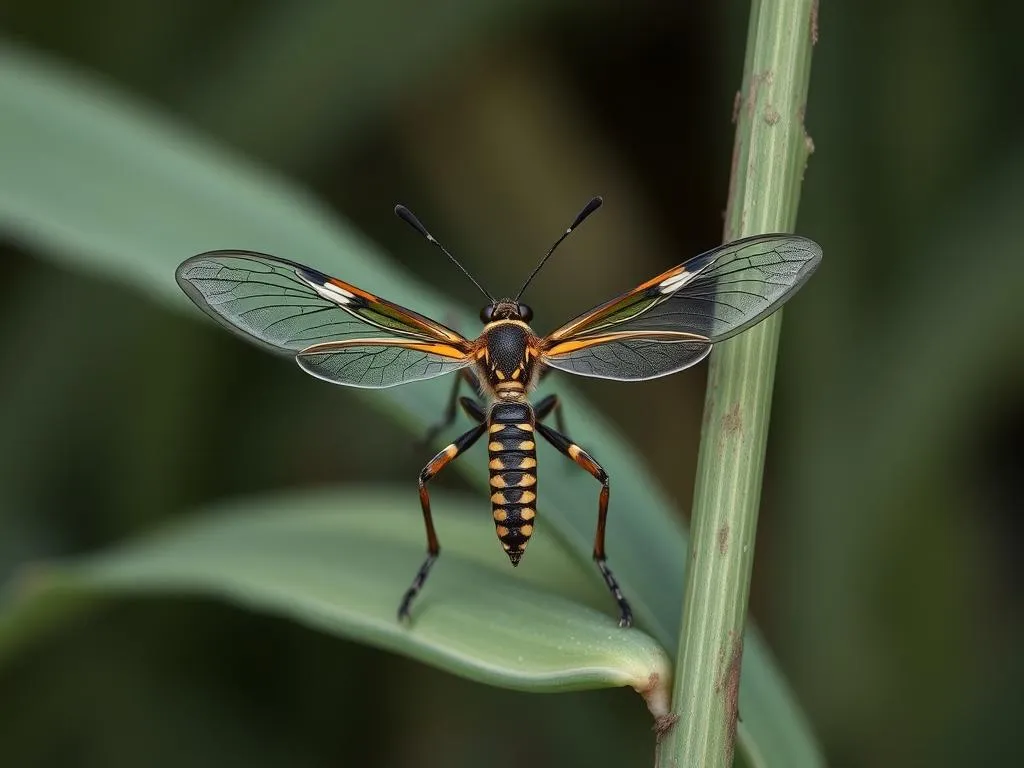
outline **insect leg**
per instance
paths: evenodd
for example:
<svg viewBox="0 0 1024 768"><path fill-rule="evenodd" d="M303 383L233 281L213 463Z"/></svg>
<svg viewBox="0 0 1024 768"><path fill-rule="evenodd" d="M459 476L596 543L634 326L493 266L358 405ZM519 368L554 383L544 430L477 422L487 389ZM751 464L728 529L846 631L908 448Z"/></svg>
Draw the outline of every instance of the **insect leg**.
<svg viewBox="0 0 1024 768"><path fill-rule="evenodd" d="M470 371L464 370L456 377L441 421L429 427L423 438L417 443L417 447L426 447L436 438L438 434L454 422L457 414L457 405L459 401L459 393L464 379L475 391L479 391L479 384L476 376Z"/></svg>
<svg viewBox="0 0 1024 768"><path fill-rule="evenodd" d="M538 421L536 425L537 431L552 445L589 473L602 484L599 500L598 520L593 553L593 557L610 591L617 602L620 612L620 627L629 627L632 623L632 611L606 561L605 542L605 532L609 494L609 478L604 469L585 451L564 435Z"/></svg>
<svg viewBox="0 0 1024 768"><path fill-rule="evenodd" d="M479 423L484 423L487 419L487 414L480 402L472 398L467 397L463 397L458 400L466 413L475 421Z"/></svg>
<svg viewBox="0 0 1024 768"><path fill-rule="evenodd" d="M553 412L555 417L559 432L563 433L567 432L564 416L564 412L557 394L550 394L540 400L534 408L536 421L541 421Z"/></svg>
<svg viewBox="0 0 1024 768"><path fill-rule="evenodd" d="M431 568L438 556L440 549L432 518L429 495L425 484L450 462L476 442L486 430L486 424L478 424L451 443L431 459L421 472L419 478L419 491L427 539L427 556L402 600L398 612L399 621L409 617L409 609L412 601L421 589Z"/></svg>

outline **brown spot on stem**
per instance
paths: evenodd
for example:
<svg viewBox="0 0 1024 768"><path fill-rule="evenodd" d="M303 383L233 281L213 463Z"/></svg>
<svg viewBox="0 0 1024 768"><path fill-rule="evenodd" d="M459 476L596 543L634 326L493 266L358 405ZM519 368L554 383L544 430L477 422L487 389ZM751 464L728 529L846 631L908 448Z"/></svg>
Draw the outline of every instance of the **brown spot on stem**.
<svg viewBox="0 0 1024 768"><path fill-rule="evenodd" d="M777 124L781 117L779 112L775 108L770 105L767 105L765 110L764 117L765 123L770 126Z"/></svg>
<svg viewBox="0 0 1024 768"><path fill-rule="evenodd" d="M753 119L756 106L758 91L762 85L771 86L774 75L772 70L769 69L760 74L753 73L751 79L750 86L750 90L747 96L747 107L750 118Z"/></svg>
<svg viewBox="0 0 1024 768"><path fill-rule="evenodd" d="M736 124L739 114L740 108L742 101L742 96L741 91L737 91L734 98L733 108L732 113L731 120L732 124Z"/></svg>
<svg viewBox="0 0 1024 768"><path fill-rule="evenodd" d="M812 45L816 45L819 38L819 0L813 0L811 8L810 19L810 32Z"/></svg>
<svg viewBox="0 0 1024 768"><path fill-rule="evenodd" d="M726 671L726 644L721 644L718 648L716 670L715 684L714 691L717 696L722 692ZM731 640L733 634L730 629L728 635Z"/></svg>
<svg viewBox="0 0 1024 768"><path fill-rule="evenodd" d="M717 454L720 459L725 453L727 442L732 439L742 436L742 418L739 403L735 402L721 418L721 427L716 445Z"/></svg>
<svg viewBox="0 0 1024 768"><path fill-rule="evenodd" d="M722 419L722 428L727 437L732 437L738 435L742 432L743 424L739 402L735 402Z"/></svg>
<svg viewBox="0 0 1024 768"><path fill-rule="evenodd" d="M726 748L725 765L732 765L734 756L738 717L738 704L740 677L743 649L743 636L737 637L730 632L732 640L732 649L728 668L726 672L723 689L725 713L726 737L725 750Z"/></svg>
<svg viewBox="0 0 1024 768"><path fill-rule="evenodd" d="M719 528L717 534L718 550L721 555L725 555L728 553L729 545L730 526L726 524Z"/></svg>
<svg viewBox="0 0 1024 768"><path fill-rule="evenodd" d="M657 717L652 728L656 736L656 741L661 742L664 737L672 729L679 719L679 715L675 713L671 712L670 713Z"/></svg>

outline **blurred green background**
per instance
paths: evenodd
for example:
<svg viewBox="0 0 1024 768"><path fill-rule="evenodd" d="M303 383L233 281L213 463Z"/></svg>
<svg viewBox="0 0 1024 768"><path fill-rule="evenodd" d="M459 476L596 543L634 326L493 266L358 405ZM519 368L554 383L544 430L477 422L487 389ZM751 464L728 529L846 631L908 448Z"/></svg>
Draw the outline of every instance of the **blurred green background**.
<svg viewBox="0 0 1024 768"><path fill-rule="evenodd" d="M1024 11L979 2L823 3L806 123L815 148L806 174L798 230L824 245L824 266L786 311L751 606L834 766L1019 764L1016 725L1024 719L1018 474L1024 425L1024 260L1019 219L1024 207L1024 141L1017 47ZM283 3L7 0L0 12L3 36L94 74L195 130L299 183L457 305L478 305L474 287L392 216L394 202L407 203L492 293L511 290L591 194L603 194L606 206L567 243L530 290L539 331L551 330L574 314L719 242L748 12L746 3L634 4L484 0ZM413 484L426 456L407 446L413 436L344 390L310 382L291 365L238 342L199 316L171 312L124 287L58 268L0 231L3 262L0 290L0 576L6 580L28 561L87 551L143 533L203 502L254 491L353 482L408 486L411 524L419 524ZM0 763L13 766L328 765L641 765L650 761L650 718L635 695L620 690L543 697L492 689L288 623L199 600L121 602L30 649L0 671ZM689 509L703 401L704 368L647 383L574 382L635 442L685 517ZM510 740L504 730L512 712L529 736ZM438 484L464 487L454 474Z"/></svg>

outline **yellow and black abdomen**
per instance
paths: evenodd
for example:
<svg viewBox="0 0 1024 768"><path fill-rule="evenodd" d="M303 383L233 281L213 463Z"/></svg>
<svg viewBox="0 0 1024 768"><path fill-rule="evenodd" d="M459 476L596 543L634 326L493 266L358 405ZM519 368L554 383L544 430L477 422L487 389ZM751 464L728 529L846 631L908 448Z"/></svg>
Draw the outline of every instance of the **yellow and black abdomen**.
<svg viewBox="0 0 1024 768"><path fill-rule="evenodd" d="M527 403L497 403L491 409L488 420L489 428L488 446L492 510L497 534L513 565L517 566L534 531L537 498L536 453L533 410Z"/></svg>

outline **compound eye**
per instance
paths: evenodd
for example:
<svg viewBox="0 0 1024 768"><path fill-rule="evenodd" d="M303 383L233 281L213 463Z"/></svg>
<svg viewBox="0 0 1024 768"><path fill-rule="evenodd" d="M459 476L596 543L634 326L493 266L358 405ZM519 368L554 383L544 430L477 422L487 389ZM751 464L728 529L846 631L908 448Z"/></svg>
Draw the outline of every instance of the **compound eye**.
<svg viewBox="0 0 1024 768"><path fill-rule="evenodd" d="M491 322L493 320L495 308L495 305L487 305L481 309L480 314L481 321L485 323Z"/></svg>
<svg viewBox="0 0 1024 768"><path fill-rule="evenodd" d="M523 321L528 323L532 320L533 316L533 311L531 307L525 304L520 303L517 308L520 316Z"/></svg>

